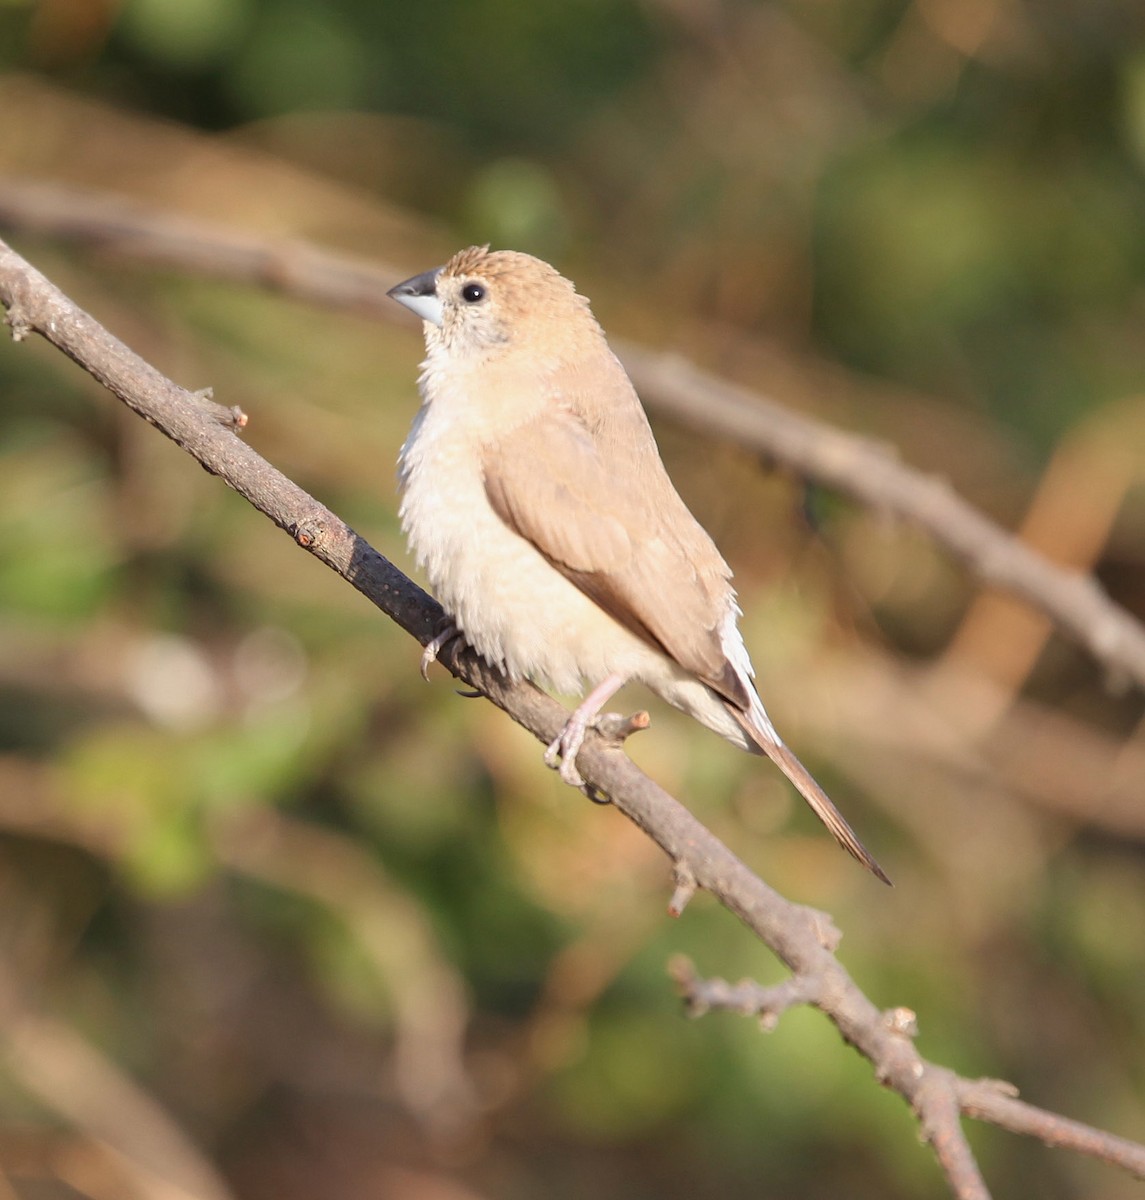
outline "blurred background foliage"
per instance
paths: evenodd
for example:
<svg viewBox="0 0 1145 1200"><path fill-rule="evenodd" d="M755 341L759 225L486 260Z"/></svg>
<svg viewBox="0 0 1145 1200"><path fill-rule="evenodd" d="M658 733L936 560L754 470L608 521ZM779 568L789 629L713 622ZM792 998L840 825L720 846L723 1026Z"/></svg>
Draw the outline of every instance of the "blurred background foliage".
<svg viewBox="0 0 1145 1200"><path fill-rule="evenodd" d="M417 646L52 350L32 343L0 349L0 1167L16 1197L282 1197L942 1197L946 1190L906 1111L816 1013L789 1013L771 1036L729 1014L686 1022L665 973L671 954L688 953L703 973L777 979L777 965L705 896L669 922L667 865L616 813L587 805L541 767L539 747L488 706L419 679ZM414 273L474 240L535 251L577 280L609 331L680 352L798 408L885 440L1060 561L1095 571L1120 602L1145 615L1145 240L1145 9L1135 0L448 0L3 0L0 5L0 176L111 190L149 206L265 233L304 237ZM1013 1079L1028 1099L1131 1137L1145 1137L1145 782L1137 691L1111 691L1093 663L1018 605L982 593L924 535L815 491L737 448L657 423L672 473L735 567L768 707L897 880L893 894L874 886L794 803L775 773L660 707L631 751L774 885L840 920L845 962L875 1001L918 1011L922 1052L961 1071ZM394 458L414 409L419 334L169 270L152 270L14 231L14 245L163 372L249 412L251 443L408 568L395 513ZM982 1127L970 1132L997 1196L1118 1200L1139 1190L1115 1172Z"/></svg>

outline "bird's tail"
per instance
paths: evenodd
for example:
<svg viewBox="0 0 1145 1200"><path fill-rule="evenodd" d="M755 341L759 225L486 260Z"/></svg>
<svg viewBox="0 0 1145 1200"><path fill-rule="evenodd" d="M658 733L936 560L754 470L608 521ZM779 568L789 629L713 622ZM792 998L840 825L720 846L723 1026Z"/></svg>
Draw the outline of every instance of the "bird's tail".
<svg viewBox="0 0 1145 1200"><path fill-rule="evenodd" d="M728 709L751 741L779 767L842 847L883 882L891 886L891 881L811 774L777 734L761 703L752 689L752 706L747 712L730 702L726 702Z"/></svg>

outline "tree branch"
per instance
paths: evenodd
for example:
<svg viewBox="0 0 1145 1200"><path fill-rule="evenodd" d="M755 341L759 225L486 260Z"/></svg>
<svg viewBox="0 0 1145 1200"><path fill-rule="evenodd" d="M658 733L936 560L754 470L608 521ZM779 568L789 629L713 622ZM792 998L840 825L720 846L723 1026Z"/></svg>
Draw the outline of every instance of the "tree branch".
<svg viewBox="0 0 1145 1200"><path fill-rule="evenodd" d="M1145 1180L1145 1146L1020 1101L1013 1085L994 1079L969 1080L927 1061L901 1056L890 1040L873 1061L880 1081L902 1093L913 1106L927 1140L932 1144L958 1198L988 1196L957 1121L961 1114L1036 1138L1051 1147L1066 1147L1121 1167ZM800 1004L810 1004L830 1015L834 999L830 990L833 981L826 974L796 972L781 984L765 986L749 979L733 985L720 978L701 978L690 961L682 956L670 963L670 971L692 1016L698 1017L716 1009L757 1016L765 1033L776 1029L783 1011ZM911 1010L899 1007L881 1014L888 1039L901 1038L911 1043L918 1035L917 1017Z"/></svg>
<svg viewBox="0 0 1145 1200"><path fill-rule="evenodd" d="M578 766L593 789L610 797L615 807L646 832L676 865L677 897L682 904L695 886L706 889L762 939L798 979L815 988L813 1001L837 1027L842 1036L872 1062L878 1079L900 1093L913 1105L956 1197L967 1200L988 1196L943 1082L958 1078L921 1058L912 1040L912 1022L885 1018L833 955L840 936L827 915L786 900L754 874L682 805L641 772L614 742L591 734L578 758ZM0 298L17 339L36 331L83 367L139 415L150 422L375 604L424 645L433 637L442 615L440 607L331 512L270 465L235 435L235 414L175 385L121 343L4 243L0 241ZM479 690L545 744L554 737L568 715L557 703L527 683L511 683L456 641L443 649L442 660L455 675ZM1145 1178L1145 1147L1132 1147L1133 1155L1102 1155ZM1106 1136L1091 1129L1088 1143L1079 1138L1069 1144L1087 1152ZM975 1095L976 1114L995 1119L981 1096Z"/></svg>
<svg viewBox="0 0 1145 1200"><path fill-rule="evenodd" d="M1145 625L1111 599L1093 576L1055 564L961 498L943 478L926 474L898 461L889 446L794 412L748 388L728 382L682 358L611 339L647 407L684 424L744 445L814 481L878 510L917 523L985 583L1018 596L1049 617L1061 631L1085 648L1103 667L1114 684L1127 680L1145 689ZM323 250L299 240L272 239L152 211L105 193L10 181L0 185L0 227L45 234L148 262L260 286L319 305L356 311L392 323L409 320L384 296L387 289L408 273L383 264L371 265Z"/></svg>

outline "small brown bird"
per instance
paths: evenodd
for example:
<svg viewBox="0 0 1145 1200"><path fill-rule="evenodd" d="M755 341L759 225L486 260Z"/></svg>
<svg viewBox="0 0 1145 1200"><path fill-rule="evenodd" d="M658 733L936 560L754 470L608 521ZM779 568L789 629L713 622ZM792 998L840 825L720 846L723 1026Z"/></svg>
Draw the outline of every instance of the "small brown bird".
<svg viewBox="0 0 1145 1200"><path fill-rule="evenodd" d="M816 781L777 734L754 688L753 668L736 622L740 614L727 563L675 490L664 468L640 400L583 297L552 267L528 254L475 247L458 252L446 265L398 284L388 294L423 319L427 353L419 381L422 403L400 456L401 520L413 550L454 625L426 648L425 669L448 637L460 632L479 654L514 678L526 677L567 695L591 689L544 755L570 785L582 784L575 761L587 729L613 693L634 679L744 750L766 754L779 766L842 846L882 880L890 882Z"/></svg>

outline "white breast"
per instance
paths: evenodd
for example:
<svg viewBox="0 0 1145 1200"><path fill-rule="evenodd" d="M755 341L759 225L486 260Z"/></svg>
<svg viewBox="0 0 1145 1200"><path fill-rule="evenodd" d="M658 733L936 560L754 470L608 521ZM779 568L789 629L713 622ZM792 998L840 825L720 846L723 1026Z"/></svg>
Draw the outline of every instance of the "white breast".
<svg viewBox="0 0 1145 1200"><path fill-rule="evenodd" d="M422 406L400 455L403 498L400 512L403 529L438 598L475 650L514 677L528 677L570 695L614 672L635 676L645 674L652 660L667 661L608 616L559 573L525 540L504 525L487 500L479 460L480 431L466 426L434 390L434 402Z"/></svg>

